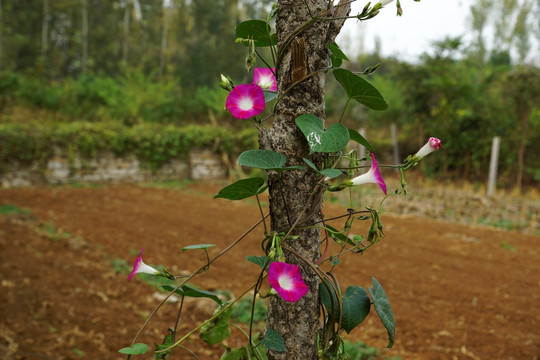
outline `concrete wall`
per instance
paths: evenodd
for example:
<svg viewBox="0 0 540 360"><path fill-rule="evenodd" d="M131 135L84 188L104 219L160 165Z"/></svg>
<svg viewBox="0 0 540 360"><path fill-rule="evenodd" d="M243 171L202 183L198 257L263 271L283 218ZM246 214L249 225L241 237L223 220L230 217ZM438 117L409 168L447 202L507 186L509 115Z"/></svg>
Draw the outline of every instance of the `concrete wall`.
<svg viewBox="0 0 540 360"><path fill-rule="evenodd" d="M165 164L154 173L134 156L118 157L111 153L101 153L98 157L91 159L86 159L76 156L70 159L67 155L60 150L41 167L36 162L28 166L23 166L15 161L6 169L0 169L0 186L5 187L12 187L27 186L39 184L63 184L77 182L115 183L124 182L134 182L179 179L207 180L224 179L228 173L219 156L208 149L193 149L190 154L188 160L173 159L170 163Z"/></svg>

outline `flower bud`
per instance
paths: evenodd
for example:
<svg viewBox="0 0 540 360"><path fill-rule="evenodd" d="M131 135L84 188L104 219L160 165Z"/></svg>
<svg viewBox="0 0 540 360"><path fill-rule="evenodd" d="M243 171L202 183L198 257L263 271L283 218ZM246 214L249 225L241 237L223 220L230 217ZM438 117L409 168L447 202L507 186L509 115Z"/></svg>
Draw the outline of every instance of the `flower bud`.
<svg viewBox="0 0 540 360"><path fill-rule="evenodd" d="M231 78L228 76L221 74L220 77L221 77L221 81L219 82L219 86L225 90L231 92L234 87L234 85Z"/></svg>

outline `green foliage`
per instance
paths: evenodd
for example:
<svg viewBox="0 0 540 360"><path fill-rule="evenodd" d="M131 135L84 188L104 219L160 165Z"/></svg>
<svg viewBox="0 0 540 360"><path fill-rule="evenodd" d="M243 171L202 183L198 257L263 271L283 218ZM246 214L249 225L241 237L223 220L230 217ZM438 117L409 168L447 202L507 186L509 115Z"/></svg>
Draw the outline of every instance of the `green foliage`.
<svg viewBox="0 0 540 360"><path fill-rule="evenodd" d="M216 301L217 304L221 305L222 301L217 295L211 292L204 290L197 289L191 286L187 285L181 285L183 286L173 292L177 293L175 294L182 296L197 298L208 298L212 300ZM168 285L164 285L162 288L169 292L173 291L175 287Z"/></svg>
<svg viewBox="0 0 540 360"><path fill-rule="evenodd" d="M324 127L322 120L315 116L310 114L304 114L298 117L297 117L295 121L307 140L311 153L316 152L322 152L329 153L341 151L345 148L349 141L349 133L346 127L341 124L333 124L326 129Z"/></svg>
<svg viewBox="0 0 540 360"><path fill-rule="evenodd" d="M302 170L306 168L299 166L295 166L283 167L287 159L285 155L269 150L245 150L238 158L238 164L242 166L258 168L268 170L282 171L287 170Z"/></svg>
<svg viewBox="0 0 540 360"><path fill-rule="evenodd" d="M217 245L211 244L199 244L195 245L188 245L190 246L183 247L182 252L186 252L184 251L189 250L200 249L205 250L211 247L215 247Z"/></svg>
<svg viewBox="0 0 540 360"><path fill-rule="evenodd" d="M145 354L148 350L149 346L143 343L137 343L133 345L133 346L120 349L119 352L123 354L136 355L140 355Z"/></svg>
<svg viewBox="0 0 540 360"><path fill-rule="evenodd" d="M103 151L110 151L117 155L123 155L134 154L153 170L175 158L186 158L192 148L212 146L219 152L231 154L238 153L256 142L256 133L251 131L234 132L227 128L208 125L190 125L183 127L179 127L171 125L163 126L145 123L129 127L116 123L98 123L75 122L71 123L59 123L53 126L38 124L0 124L0 164L7 166L13 161L29 164L33 162L43 163L54 154L56 148L63 149L71 157L78 154L87 157L92 157Z"/></svg>
<svg viewBox="0 0 540 360"><path fill-rule="evenodd" d="M326 169L318 170L315 165L309 160L305 158L303 158L304 162L311 168L316 172L323 176L330 178L334 178L339 176L343 174L341 170L335 169Z"/></svg>
<svg viewBox="0 0 540 360"><path fill-rule="evenodd" d="M274 330L270 328L266 330L264 339L261 340L261 343L266 349L275 351L276 352L285 352L286 350L285 342L283 338L279 333Z"/></svg>
<svg viewBox="0 0 540 360"><path fill-rule="evenodd" d="M330 317L336 322L340 321L342 329L349 333L366 318L370 311L370 300L365 290L358 286L349 286L341 298L341 312L339 306L340 303L333 288L328 282L324 282L328 285L328 288L322 284L319 289L319 296L322 303L326 309ZM328 290L330 288L330 293Z"/></svg>
<svg viewBox="0 0 540 360"><path fill-rule="evenodd" d="M222 342L225 339L230 335L231 331L229 323L233 308L231 307L227 307L229 303L224 303L214 311L214 315L218 316L212 320L201 327L200 334L201 339L205 341L207 344L212 345Z"/></svg>
<svg viewBox="0 0 540 360"><path fill-rule="evenodd" d="M110 262L116 274L120 274L124 273L129 274L131 270L131 266L126 259L116 258L111 260L110 261Z"/></svg>
<svg viewBox="0 0 540 360"><path fill-rule="evenodd" d="M379 354L379 349L369 346L363 342L352 343L352 342L345 340L344 343L344 352L347 360L376 360Z"/></svg>
<svg viewBox="0 0 540 360"><path fill-rule="evenodd" d="M265 182L263 178L256 177L252 178L242 179L220 190L218 194L213 197L216 198L222 198L232 200L239 200L247 198L259 194L267 188L262 186Z"/></svg>
<svg viewBox="0 0 540 360"><path fill-rule="evenodd" d="M17 215L26 214L30 213L30 210L28 209L21 208L15 205L11 204L3 204L5 205L0 205L0 214L3 215Z"/></svg>
<svg viewBox="0 0 540 360"><path fill-rule="evenodd" d="M349 99L353 99L370 109L380 111L388 109L388 105L383 97L377 89L372 85L361 77L348 70L342 69L335 69L333 72L335 78L344 88Z"/></svg>
<svg viewBox="0 0 540 360"><path fill-rule="evenodd" d="M251 43L249 42L252 41L256 47L264 47L272 45L276 45L277 39L275 34L271 34L271 29L267 22L259 20L249 20L241 23L236 27L236 34L237 42L241 42L247 46Z"/></svg>
<svg viewBox="0 0 540 360"><path fill-rule="evenodd" d="M232 321L248 324L251 322L252 316L252 307L253 299L250 297L244 297L234 305L233 310L231 317ZM253 321L255 324L259 323L264 323L267 318L267 308L263 300L258 297L255 302L255 306L253 310Z"/></svg>
<svg viewBox="0 0 540 360"><path fill-rule="evenodd" d="M377 279L373 278L373 286L368 289L372 299L374 307L381 320L383 324L387 330L389 342L387 346L389 349L393 346L395 334L395 324L392 310L386 293L380 284Z"/></svg>
<svg viewBox="0 0 540 360"><path fill-rule="evenodd" d="M333 68L337 68L341 66L343 60L350 61L348 58L339 47L335 42L332 44L328 44L327 46L331 52L331 61Z"/></svg>

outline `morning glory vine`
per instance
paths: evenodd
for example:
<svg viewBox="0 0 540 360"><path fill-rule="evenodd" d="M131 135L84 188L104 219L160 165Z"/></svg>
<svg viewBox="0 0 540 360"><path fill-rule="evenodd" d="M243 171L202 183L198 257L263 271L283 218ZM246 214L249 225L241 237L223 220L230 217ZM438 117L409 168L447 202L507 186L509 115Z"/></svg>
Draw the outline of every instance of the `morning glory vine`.
<svg viewBox="0 0 540 360"><path fill-rule="evenodd" d="M395 325L389 300L380 282L373 277L373 286L366 290L354 284L343 291L334 270L342 257L365 252L384 237L381 209L382 202L391 196L407 194L404 172L414 167L426 156L442 147L441 141L433 136L417 153L408 156L400 165L381 165L377 162L374 148L362 135L342 123L346 107L356 102L372 110L384 111L388 106L382 94L363 77L377 71L378 65L369 68L365 73L357 74L342 67L343 61L349 60L336 43L327 45L331 55L331 66L305 76L292 84L285 92L292 91L301 83L321 71L331 72L346 94L347 101L338 122L326 127L323 120L312 114L302 114L295 119L295 124L304 136L311 154L321 154L323 161L319 167L306 158L303 165L286 166L287 155L270 150L254 149L243 152L238 158L238 165L280 175L289 171L313 171L318 177L310 195L314 200L328 192L336 192L357 186L377 185L383 194L379 207L366 206L363 210L347 209L343 215L309 224L310 203L306 206L301 215L294 222L289 217L289 228L271 232L266 224L267 216L259 197L268 189L267 179L258 176L241 179L223 188L213 197L236 201L255 197L261 217L255 224L214 258L209 258L207 248L215 245L201 244L185 247L183 251L204 250L207 263L187 277L175 276L163 268L159 270L142 262L142 250L136 259L129 280L140 272L169 279L173 284L163 286L169 297L175 294L182 297L205 298L213 300L217 305L213 315L186 334L177 334L178 323L165 335L162 343L155 346L154 358L166 359L175 348L181 347L197 358L186 341L198 332L201 339L211 345L224 342L230 334L232 309L239 300L251 293L253 306L256 299L277 296L289 303L299 301L310 289L304 280L301 267L286 262L284 253L292 253L316 274L320 279L319 298L323 321L319 335L319 358L324 359L345 359L342 336L343 332L350 333L364 320L373 306L388 334L388 348L394 344ZM252 76L252 82L236 85L228 75L222 75L219 84L228 94L224 106L236 120L253 120L256 127L264 126L261 115L266 109L270 109L267 119L274 116L275 105L282 99L277 97L276 69L284 54L284 48L276 49L276 34L271 32L271 22L276 11L274 6L266 20L249 20L238 25L236 30L237 42L245 45L248 50L246 69ZM235 300L226 300L211 292L186 284L207 271L218 258L225 255L262 224L261 253L250 256L245 260L261 267L253 275L253 283ZM246 336L246 347L227 348L220 359L266 359L266 350L287 351L281 334L273 329L266 329L264 333L253 334L253 316L248 331L238 328ZM284 244L286 239L294 239L294 229L317 227L323 229L323 239L319 257L314 263ZM147 353L149 346L137 342L138 336L166 299L154 310L130 345L119 352L132 356ZM369 149L371 162L367 173L356 175L363 161L356 150L346 151L350 140ZM382 174L385 168L399 169L401 188L389 193ZM392 0L384 0L373 5L367 4L361 14L346 17L366 20L375 16ZM315 22L333 20L321 12L302 25L285 41L287 45ZM350 233L353 225L357 221L371 222L366 234L354 235ZM271 59L265 59L257 50L261 47L269 47ZM342 228L336 228L326 223L332 220L345 220ZM339 245L337 253L328 253L331 240ZM258 57L267 67L252 67ZM342 162L348 162L348 168L341 167ZM401 4L397 1L397 9L400 14Z"/></svg>

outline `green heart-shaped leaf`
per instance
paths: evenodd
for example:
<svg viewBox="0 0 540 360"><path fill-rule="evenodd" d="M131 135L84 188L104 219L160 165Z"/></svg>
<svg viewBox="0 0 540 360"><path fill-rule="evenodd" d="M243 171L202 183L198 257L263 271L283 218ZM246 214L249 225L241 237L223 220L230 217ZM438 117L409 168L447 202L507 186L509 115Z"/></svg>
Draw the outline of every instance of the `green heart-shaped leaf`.
<svg viewBox="0 0 540 360"><path fill-rule="evenodd" d="M353 129L349 129L350 139L362 145L372 152L375 152L374 148L371 145L362 135L355 130Z"/></svg>
<svg viewBox="0 0 540 360"><path fill-rule="evenodd" d="M310 148L310 152L322 152L329 153L343 150L346 146L349 140L349 133L347 128L341 124L333 124L326 130L325 130L321 119L311 114L305 114L296 118L296 123L306 138Z"/></svg>
<svg viewBox="0 0 540 360"><path fill-rule="evenodd" d="M119 352L123 354L136 355L145 354L148 350L149 346L143 343L137 343L130 347L126 347L119 350Z"/></svg>
<svg viewBox="0 0 540 360"><path fill-rule="evenodd" d="M253 178L242 179L220 190L218 194L213 197L216 198L222 198L230 200L239 200L243 199L259 194L266 189L266 187L262 188L261 187L264 183L264 179L258 177Z"/></svg>
<svg viewBox="0 0 540 360"><path fill-rule="evenodd" d="M283 167L286 161L286 156L280 153L275 152L270 150L247 150L242 153L238 158L238 164L242 166L252 167L259 168L267 170L274 170L278 171L289 170L302 170L306 168L300 166L295 166Z"/></svg>
<svg viewBox="0 0 540 360"><path fill-rule="evenodd" d="M237 25L236 30L236 38L240 40L244 45L249 46L249 40L253 40L256 47L264 47L277 44L277 38L276 34L270 34L271 29L269 25L265 22L260 20L249 20L241 23Z"/></svg>
<svg viewBox="0 0 540 360"><path fill-rule="evenodd" d="M309 160L305 158L303 158L304 162L309 166L315 171L321 175L325 176L329 178L334 178L340 176L342 173L342 171L337 169L324 169L319 171L313 163Z"/></svg>
<svg viewBox="0 0 540 360"><path fill-rule="evenodd" d="M207 249L211 247L215 247L217 245L211 244L197 244L195 245L190 245L183 248L182 251L185 252L186 250L203 249L203 250Z"/></svg>
<svg viewBox="0 0 540 360"><path fill-rule="evenodd" d="M366 291L362 288L358 286L352 286L347 288L341 299L342 311L340 315L338 299L334 289L326 279L319 287L319 297L324 306L334 321L337 322L338 317L341 316L341 327L348 333L364 320L369 313L370 309L370 299ZM326 283L329 287L325 286Z"/></svg>
<svg viewBox="0 0 540 360"><path fill-rule="evenodd" d="M211 292L194 288L188 285L184 285L175 291L175 293L181 296L196 298L206 298L211 299L215 301L221 305L222 301L217 295ZM161 287L167 291L171 292L175 289L173 286L165 285Z"/></svg>
<svg viewBox="0 0 540 360"><path fill-rule="evenodd" d="M229 322L232 313L233 307L229 307L229 308L225 310L216 318L202 326L200 332L200 338L210 345L214 345L221 342L227 338L231 333ZM223 303L214 311L214 315L222 311L229 303Z"/></svg>
<svg viewBox="0 0 540 360"><path fill-rule="evenodd" d="M333 73L337 81L342 85L346 92L349 99L353 99L369 108L373 110L382 111L387 109L388 105L383 97L377 89L372 85L361 77L356 75L349 70L341 69L336 69Z"/></svg>
<svg viewBox="0 0 540 360"><path fill-rule="evenodd" d="M326 309L330 317L336 322L339 315L339 306L338 299L336 293L331 285L328 280L324 280L324 283L321 283L319 287L319 299Z"/></svg>
<svg viewBox="0 0 540 360"><path fill-rule="evenodd" d="M282 154L269 150L247 150L240 154L238 160L238 164L242 166L252 167L264 169L272 169L281 168L285 164L286 160L286 156Z"/></svg>
<svg viewBox="0 0 540 360"><path fill-rule="evenodd" d="M343 315L342 313L341 327L348 333L363 321L370 312L370 299L366 291L359 286L352 286L347 288L343 296L342 301Z"/></svg>
<svg viewBox="0 0 540 360"><path fill-rule="evenodd" d="M285 342L283 338L279 333L272 329L268 328L265 333L265 338L260 342L265 348L269 350L273 350L277 352L286 352L286 347Z"/></svg>
<svg viewBox="0 0 540 360"><path fill-rule="evenodd" d="M257 265L261 267L262 269L267 270L269 265L271 262L267 256L255 256L251 255L246 257L246 260Z"/></svg>
<svg viewBox="0 0 540 360"><path fill-rule="evenodd" d="M265 99L265 103L267 103L273 100L277 97L277 93L273 91L265 91L263 90L264 97Z"/></svg>
<svg viewBox="0 0 540 360"><path fill-rule="evenodd" d="M373 301L373 305L383 324L387 330L389 341L387 348L392 348L395 336L395 324L393 314L389 300L383 288L380 284L376 278L373 278L373 287L369 287L369 292Z"/></svg>
<svg viewBox="0 0 540 360"><path fill-rule="evenodd" d="M333 67L337 68L342 65L342 60L350 61L335 42L332 44L327 44L327 47L330 49L331 53L331 62Z"/></svg>

